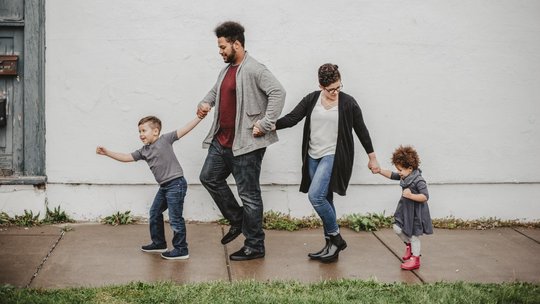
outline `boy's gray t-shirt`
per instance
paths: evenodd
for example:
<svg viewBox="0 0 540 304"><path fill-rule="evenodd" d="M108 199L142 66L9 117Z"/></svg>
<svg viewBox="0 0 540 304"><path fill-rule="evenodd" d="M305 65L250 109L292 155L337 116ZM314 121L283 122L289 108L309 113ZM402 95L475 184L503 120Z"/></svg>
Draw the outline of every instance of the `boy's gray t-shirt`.
<svg viewBox="0 0 540 304"><path fill-rule="evenodd" d="M183 170L174 152L172 144L178 139L176 131L172 131L161 136L153 143L142 147L142 148L131 153L132 156L135 161L141 160L145 160L148 164L156 180L160 185L179 177L183 177Z"/></svg>

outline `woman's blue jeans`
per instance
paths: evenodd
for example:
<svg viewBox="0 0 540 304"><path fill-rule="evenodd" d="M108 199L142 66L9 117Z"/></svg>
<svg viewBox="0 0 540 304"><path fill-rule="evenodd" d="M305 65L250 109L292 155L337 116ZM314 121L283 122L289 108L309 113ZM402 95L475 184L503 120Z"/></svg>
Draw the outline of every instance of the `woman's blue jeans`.
<svg viewBox="0 0 540 304"><path fill-rule="evenodd" d="M308 155L308 169L311 180L310 187L308 193L308 197L313 207L321 219L323 223L324 232L325 236L336 235L339 231L334 204L333 203L333 193L329 189L329 185L332 173L334 158L334 154L323 157L319 159L314 159Z"/></svg>
<svg viewBox="0 0 540 304"><path fill-rule="evenodd" d="M180 250L181 255L188 254L188 250L186 238L186 230L185 221L183 217L183 208L184 200L187 190L187 183L184 177L179 177L161 185L155 197L152 205L150 209L150 215L149 222L151 239L154 244L159 245L166 244L164 229L163 212L168 209L169 213L169 220L173 233L172 245L176 249Z"/></svg>

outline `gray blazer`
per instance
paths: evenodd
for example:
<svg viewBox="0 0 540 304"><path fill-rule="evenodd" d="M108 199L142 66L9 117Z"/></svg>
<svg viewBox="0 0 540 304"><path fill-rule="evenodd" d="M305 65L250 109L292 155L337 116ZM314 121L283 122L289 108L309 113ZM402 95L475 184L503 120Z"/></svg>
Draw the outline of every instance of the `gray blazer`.
<svg viewBox="0 0 540 304"><path fill-rule="evenodd" d="M270 71L262 64L257 61L246 52L244 58L237 71L236 78L237 105L236 110L235 135L232 148L233 155L238 156L267 146L278 141L277 135L275 131L271 131L272 126L275 124L280 115L284 105L286 93L283 87ZM221 84L230 65L229 63L220 73L217 81L214 86L199 104L206 103L213 107L219 108L220 92ZM208 148L219 128L218 122L219 110L214 111L213 124L207 136L203 142L203 148ZM265 135L260 137L254 137L252 134L253 126L260 119L260 126Z"/></svg>

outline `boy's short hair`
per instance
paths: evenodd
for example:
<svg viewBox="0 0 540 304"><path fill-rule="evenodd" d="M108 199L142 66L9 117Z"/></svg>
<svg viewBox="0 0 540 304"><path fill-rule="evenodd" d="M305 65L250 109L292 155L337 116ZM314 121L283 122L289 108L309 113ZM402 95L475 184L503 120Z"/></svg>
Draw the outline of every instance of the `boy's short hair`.
<svg viewBox="0 0 540 304"><path fill-rule="evenodd" d="M158 118L154 116L148 116L141 118L138 124L138 126L139 126L148 122L150 122L152 128L157 128L161 133L161 120Z"/></svg>
<svg viewBox="0 0 540 304"><path fill-rule="evenodd" d="M228 21L221 24L214 29L215 33L218 38L224 37L228 42L233 43L237 40L241 43L242 47L244 47L245 40L244 33L244 27L240 24L236 22L232 21Z"/></svg>
<svg viewBox="0 0 540 304"><path fill-rule="evenodd" d="M336 82L341 79L340 73L337 65L329 63L326 63L319 67L318 73L318 77L320 85L324 87Z"/></svg>
<svg viewBox="0 0 540 304"><path fill-rule="evenodd" d="M401 166L403 168L408 168L412 167L414 170L418 169L420 163L420 159L418 155L416 150L411 146L404 146L400 145L394 152L391 159L392 164Z"/></svg>

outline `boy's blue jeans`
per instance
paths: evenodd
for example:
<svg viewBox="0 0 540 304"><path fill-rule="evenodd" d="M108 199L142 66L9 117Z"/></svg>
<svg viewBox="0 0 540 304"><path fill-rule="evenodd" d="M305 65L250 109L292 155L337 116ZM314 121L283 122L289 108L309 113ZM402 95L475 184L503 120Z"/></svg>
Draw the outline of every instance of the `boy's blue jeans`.
<svg viewBox="0 0 540 304"><path fill-rule="evenodd" d="M265 252L264 242L265 236L262 226L263 218L263 205L259 180L262 162L266 148L259 149L239 156L234 156L231 149L225 148L214 138L208 150L208 154L200 174L200 180L202 184L207 190L220 210L223 216L230 222L231 226L242 227L242 232L245 237L244 246L258 252ZM239 196L242 201L243 206L239 205L230 188L227 183L226 178L232 174L235 180Z"/></svg>
<svg viewBox="0 0 540 304"><path fill-rule="evenodd" d="M308 193L308 197L313 207L321 219L323 223L324 232L325 236L336 235L339 231L334 204L333 203L333 193L329 189L329 185L332 173L334 158L334 154L323 157L319 159L314 159L308 155L308 169L311 180L310 187Z"/></svg>
<svg viewBox="0 0 540 304"><path fill-rule="evenodd" d="M184 177L179 177L161 185L155 197L149 213L150 213L149 225L150 229L150 234L153 244L160 245L166 244L164 229L163 212L168 209L169 211L169 220L173 233L172 245L176 249L180 250L181 254L188 254L188 249L186 239L186 228L183 216L183 208L184 200L187 190L187 183Z"/></svg>

